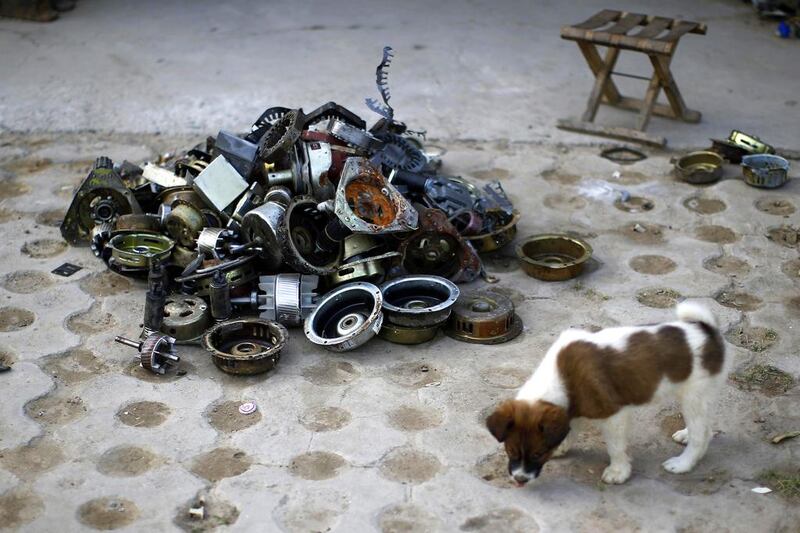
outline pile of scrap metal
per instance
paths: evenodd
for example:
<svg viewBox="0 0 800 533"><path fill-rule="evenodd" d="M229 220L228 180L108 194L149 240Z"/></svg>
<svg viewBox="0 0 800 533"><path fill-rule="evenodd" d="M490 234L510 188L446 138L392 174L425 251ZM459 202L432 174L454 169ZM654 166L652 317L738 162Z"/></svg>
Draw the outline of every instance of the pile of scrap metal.
<svg viewBox="0 0 800 533"><path fill-rule="evenodd" d="M201 342L220 369L229 373L248 374L273 368L287 339L287 327L302 326L309 341L335 351L353 350L377 334L390 341L409 344L429 341L444 324L454 337L473 342L501 342L522 328L510 302L500 295L469 303L469 312L482 311L481 317L450 321L451 310L460 296L456 283L473 281L484 272L478 252L492 251L513 240L519 215L497 181L480 188L461 178L439 173L443 150L423 145L423 137L395 119L386 78L393 51L386 47L376 73L382 103L368 98L367 105L381 117L372 127L351 111L331 101L311 112L274 106L266 110L243 136L223 131L164 165L115 163L101 156L77 191L60 230L69 243L89 242L95 254L121 275L149 277L141 340L117 339L137 350L143 367L162 374L178 362L174 343ZM484 335L479 333L482 319L491 322Z"/></svg>

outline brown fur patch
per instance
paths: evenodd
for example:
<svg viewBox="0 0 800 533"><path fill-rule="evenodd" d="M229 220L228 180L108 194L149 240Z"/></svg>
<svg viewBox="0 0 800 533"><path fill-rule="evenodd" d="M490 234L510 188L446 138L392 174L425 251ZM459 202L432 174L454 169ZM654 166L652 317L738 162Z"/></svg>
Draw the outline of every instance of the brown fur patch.
<svg viewBox="0 0 800 533"><path fill-rule="evenodd" d="M526 471L539 470L566 436L569 431L570 417L565 409L549 402L540 400L532 403L520 400L506 400L487 419L487 428L498 441L503 442L511 465L518 463L526 467Z"/></svg>
<svg viewBox="0 0 800 533"><path fill-rule="evenodd" d="M701 355L702 361L702 365L710 374L715 375L721 371L724 361L725 350L724 343L720 334L717 329L703 322L700 322L696 324L703 330L707 337L706 343L704 345Z"/></svg>
<svg viewBox="0 0 800 533"><path fill-rule="evenodd" d="M664 376L672 382L680 382L688 378L692 367L692 355L683 330L674 326L663 326L654 333L639 331L629 337L626 350L618 351L611 348L601 348L588 341L576 341L565 346L559 354L557 363L560 374L564 380L570 404L569 413L571 417L608 418L627 405L641 405L649 402Z"/></svg>

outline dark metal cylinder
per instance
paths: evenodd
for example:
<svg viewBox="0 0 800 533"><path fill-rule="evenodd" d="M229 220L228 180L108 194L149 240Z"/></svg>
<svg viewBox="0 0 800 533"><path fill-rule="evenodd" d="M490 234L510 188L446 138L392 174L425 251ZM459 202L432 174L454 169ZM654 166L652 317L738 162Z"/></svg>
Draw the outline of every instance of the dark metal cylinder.
<svg viewBox="0 0 800 533"><path fill-rule="evenodd" d="M219 270L215 272L209 287L209 291L210 309L212 317L217 321L223 321L228 319L232 314L232 305L230 295L230 287L227 278L223 272Z"/></svg>
<svg viewBox="0 0 800 533"><path fill-rule="evenodd" d="M143 336L159 331L163 322L167 293L166 286L166 272L159 262L154 262L151 267L148 277L148 290L146 294L143 321Z"/></svg>
<svg viewBox="0 0 800 533"><path fill-rule="evenodd" d="M331 220L326 226L318 241L320 248L327 251L334 251L340 248L343 239L353 232L348 228L336 217Z"/></svg>

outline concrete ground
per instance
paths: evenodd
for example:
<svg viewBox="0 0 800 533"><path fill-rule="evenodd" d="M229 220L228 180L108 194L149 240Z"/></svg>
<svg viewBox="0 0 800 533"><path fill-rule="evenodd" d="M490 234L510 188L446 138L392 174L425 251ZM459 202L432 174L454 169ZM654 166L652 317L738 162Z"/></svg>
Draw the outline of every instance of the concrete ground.
<svg viewBox="0 0 800 533"><path fill-rule="evenodd" d="M5 241L0 267L0 359L13 369L0 377L0 528L40 531L120 528L131 531L209 530L308 531L800 531L800 438L771 444L770 438L800 428L800 368L798 322L800 315L800 181L772 192L747 187L733 166L719 183L699 189L672 177L669 151L647 150L648 160L622 167L599 157L596 140L555 130L554 119L581 113L590 77L574 44L558 40L558 26L587 17L606 3L580 3L410 4L264 4L79 2L78 9L49 26L0 20L0 223ZM441 335L425 346L408 348L376 339L354 352L335 354L316 349L295 329L275 372L239 379L218 372L201 348L182 347L181 375L154 377L136 366L129 350L112 342L116 334L137 335L144 298L144 284L112 274L85 248L68 248L57 228L76 186L97 154L139 162L198 141L220 129L244 129L266 105L315 106L332 98L369 117L360 100L375 95L371 77L384 42L398 49L390 83L398 115L448 148L444 170L477 180L500 179L523 215L518 235L572 230L592 243L596 258L584 277L565 283L543 283L523 275L509 249L485 260L526 325L522 335L510 343L491 347L463 344ZM494 403L513 395L561 330L670 320L674 301L682 296L702 299L718 314L734 369L716 406L715 436L707 456L691 474L676 476L661 470L660 462L681 451L669 436L683 425L676 405L650 406L637 415L631 445L635 473L625 486L606 486L599 481L606 459L600 433L589 431L568 456L548 463L540 480L521 490L508 483L501 449L482 425ZM708 22L709 35L685 37L673 66L688 103L704 113L704 123L688 126L654 118L649 132L668 136L671 146L705 147L707 139L740 127L784 148L797 150L797 41L780 41L738 1L617 3L616 7ZM622 191L652 201L653 209L636 212L637 200L617 205ZM49 273L67 260L84 268L67 279ZM191 520L187 509L205 500L206 519ZM259 405L256 415L239 415L237 406L250 399ZM632 120L632 115L603 112L609 120ZM761 485L775 490L762 496L750 490Z"/></svg>

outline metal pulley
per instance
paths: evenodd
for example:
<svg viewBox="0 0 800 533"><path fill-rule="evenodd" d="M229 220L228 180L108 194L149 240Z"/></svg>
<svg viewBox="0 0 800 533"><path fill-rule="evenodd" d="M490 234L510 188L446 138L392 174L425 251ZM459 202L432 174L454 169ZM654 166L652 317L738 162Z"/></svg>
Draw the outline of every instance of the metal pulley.
<svg viewBox="0 0 800 533"><path fill-rule="evenodd" d="M355 282L337 288L325 295L319 302L316 308L305 320L304 329L307 338L313 343L332 351L339 352L352 350L364 344L380 330L383 322L382 304L383 300L380 289L373 284L362 282Z"/></svg>

